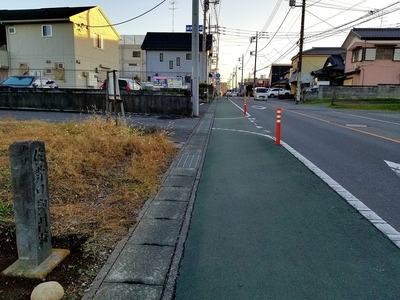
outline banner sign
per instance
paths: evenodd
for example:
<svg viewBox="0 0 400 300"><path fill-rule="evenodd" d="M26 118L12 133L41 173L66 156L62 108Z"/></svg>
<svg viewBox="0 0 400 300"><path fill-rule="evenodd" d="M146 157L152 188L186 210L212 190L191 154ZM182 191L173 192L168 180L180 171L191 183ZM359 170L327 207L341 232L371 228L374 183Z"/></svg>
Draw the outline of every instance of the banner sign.
<svg viewBox="0 0 400 300"><path fill-rule="evenodd" d="M168 78L166 77L158 76L154 76L153 79L153 86L158 87L162 87L164 88L168 86Z"/></svg>
<svg viewBox="0 0 400 300"><path fill-rule="evenodd" d="M168 77L168 88L182 88L183 86L183 82L182 77Z"/></svg>

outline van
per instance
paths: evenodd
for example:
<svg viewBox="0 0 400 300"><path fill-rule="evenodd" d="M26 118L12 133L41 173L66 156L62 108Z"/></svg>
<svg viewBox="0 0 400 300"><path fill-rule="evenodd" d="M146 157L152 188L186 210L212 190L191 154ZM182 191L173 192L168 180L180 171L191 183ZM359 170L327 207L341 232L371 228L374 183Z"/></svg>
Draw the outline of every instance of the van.
<svg viewBox="0 0 400 300"><path fill-rule="evenodd" d="M256 87L253 92L254 101L255 100L268 100L267 91L268 93L268 88L262 87Z"/></svg>

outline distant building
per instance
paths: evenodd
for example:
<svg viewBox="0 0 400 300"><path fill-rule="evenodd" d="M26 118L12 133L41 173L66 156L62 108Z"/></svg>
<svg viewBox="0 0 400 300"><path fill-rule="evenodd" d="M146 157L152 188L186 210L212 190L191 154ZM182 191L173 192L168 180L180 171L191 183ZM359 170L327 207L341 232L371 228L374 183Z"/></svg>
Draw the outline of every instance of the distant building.
<svg viewBox="0 0 400 300"><path fill-rule="evenodd" d="M322 68L326 62L326 61L331 55L344 53L342 52L346 51L340 47L314 47L310 49L303 51L302 56L301 79L301 83L302 87L308 87L313 85L314 79L310 72ZM295 94L297 89L298 73L298 69L297 69L299 58L298 54L292 58L292 68L290 72L289 85L290 83L292 93Z"/></svg>
<svg viewBox="0 0 400 300"><path fill-rule="evenodd" d="M192 33L182 33L172 32L168 33L148 32L142 44L142 50L146 50L146 67L147 81L152 81L152 78L157 77L182 77L184 81L188 84L192 77L192 65L193 67L191 47L192 48ZM203 35L199 33L199 57L200 61L199 66L206 66L202 49L203 41ZM209 57L212 55L212 35L207 35L206 48ZM205 82L209 79L205 77L205 72L199 72L200 82Z"/></svg>
<svg viewBox="0 0 400 300"><path fill-rule="evenodd" d="M119 50L119 69L120 77L125 78L130 78L135 79L138 81L146 81L146 53L141 47L145 37L145 35L121 35L121 39L118 44Z"/></svg>
<svg viewBox="0 0 400 300"><path fill-rule="evenodd" d="M290 64L272 64L270 70L269 78L270 82L270 86L277 87L288 88L288 80L287 75L292 67L292 65Z"/></svg>

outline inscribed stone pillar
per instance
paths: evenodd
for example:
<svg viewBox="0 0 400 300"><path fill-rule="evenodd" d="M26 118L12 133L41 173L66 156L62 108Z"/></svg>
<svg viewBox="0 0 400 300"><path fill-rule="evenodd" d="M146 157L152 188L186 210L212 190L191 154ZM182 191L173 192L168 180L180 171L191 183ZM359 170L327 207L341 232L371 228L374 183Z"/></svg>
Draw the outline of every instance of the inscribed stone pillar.
<svg viewBox="0 0 400 300"><path fill-rule="evenodd" d="M34 267L40 265L46 258L50 256L52 251L51 244L50 219L49 206L47 166L44 142L39 141L26 141L13 143L9 149L11 161L11 167L12 183L14 198L14 210L16 226L16 232L19 261L21 266L30 267Z"/></svg>

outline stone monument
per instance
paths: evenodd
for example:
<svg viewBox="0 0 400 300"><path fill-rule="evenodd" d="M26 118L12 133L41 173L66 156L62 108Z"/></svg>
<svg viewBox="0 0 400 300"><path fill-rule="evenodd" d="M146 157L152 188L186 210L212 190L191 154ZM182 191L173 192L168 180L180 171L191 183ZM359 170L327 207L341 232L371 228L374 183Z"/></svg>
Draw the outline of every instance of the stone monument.
<svg viewBox="0 0 400 300"><path fill-rule="evenodd" d="M15 142L9 148L9 152L11 163L11 171L14 206L14 212L16 227L16 234L18 254L18 260L5 270L3 271L3 275L10 276L36 278L42 279L58 265L71 251L63 249L52 249L51 242L50 219L48 185L47 165L44 142L38 141L25 141L23 142Z"/></svg>

